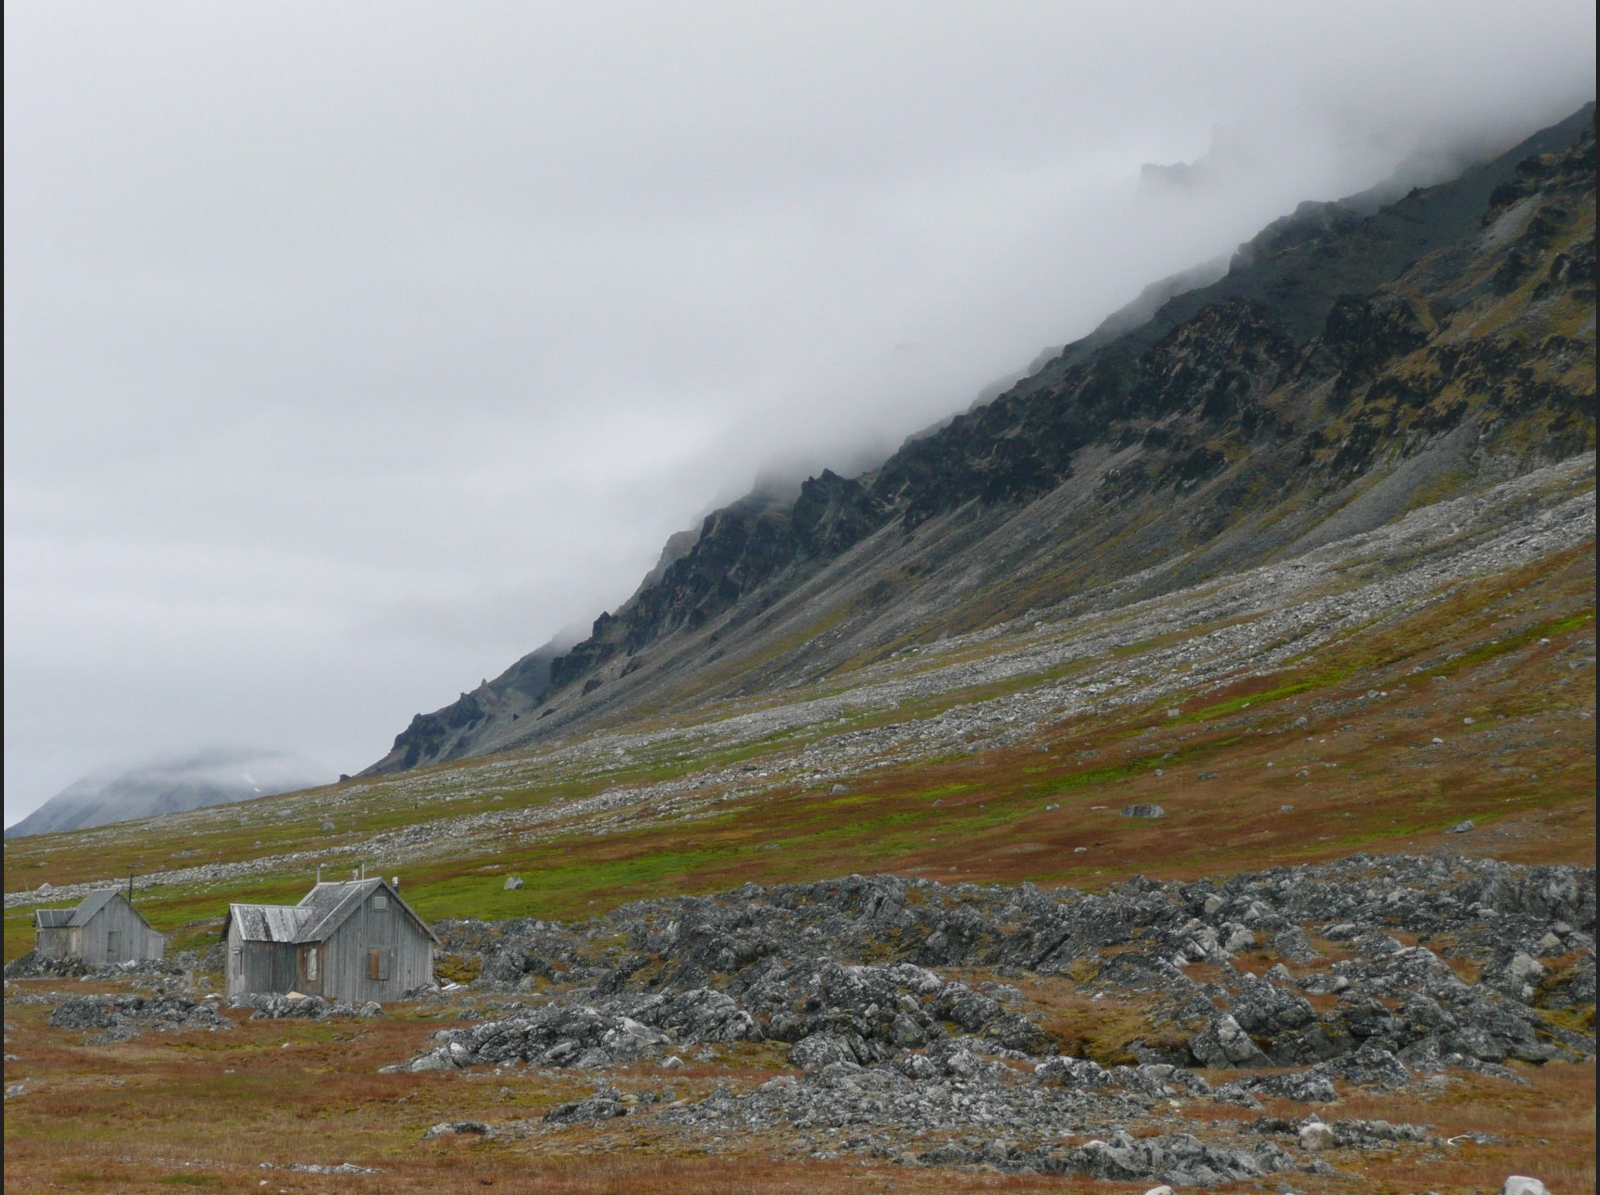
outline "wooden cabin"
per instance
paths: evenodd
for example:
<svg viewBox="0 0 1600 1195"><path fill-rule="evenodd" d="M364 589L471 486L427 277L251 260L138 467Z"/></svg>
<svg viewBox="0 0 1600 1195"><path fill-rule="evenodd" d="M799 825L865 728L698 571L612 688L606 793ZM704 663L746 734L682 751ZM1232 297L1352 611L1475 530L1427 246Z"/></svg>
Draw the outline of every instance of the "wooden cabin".
<svg viewBox="0 0 1600 1195"><path fill-rule="evenodd" d="M166 938L151 927L119 887L94 891L73 909L38 909L34 915L37 954L46 959L78 959L91 965L162 959Z"/></svg>
<svg viewBox="0 0 1600 1195"><path fill-rule="evenodd" d="M295 992L358 1003L393 1000L433 979L434 951L439 941L431 929L400 897L396 887L382 878L337 882L318 882L297 906L231 905L223 930L227 945L226 994Z"/></svg>

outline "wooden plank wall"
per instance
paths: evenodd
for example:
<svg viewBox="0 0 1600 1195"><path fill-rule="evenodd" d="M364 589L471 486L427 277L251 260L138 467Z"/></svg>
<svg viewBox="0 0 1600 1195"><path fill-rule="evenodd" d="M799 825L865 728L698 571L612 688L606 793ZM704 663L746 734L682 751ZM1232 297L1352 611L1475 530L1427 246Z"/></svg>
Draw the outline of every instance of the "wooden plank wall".
<svg viewBox="0 0 1600 1195"><path fill-rule="evenodd" d="M141 916L122 896L109 902L82 927L81 956L87 964L101 964L162 957L162 939L150 929ZM112 934L117 934L117 948L112 948Z"/></svg>
<svg viewBox="0 0 1600 1195"><path fill-rule="evenodd" d="M290 944L238 940L237 924L230 923L226 975L226 992L229 997L249 993L289 992L295 989L297 956L297 948Z"/></svg>
<svg viewBox="0 0 1600 1195"><path fill-rule="evenodd" d="M433 943L387 893L380 890L369 897L327 941L323 990L326 996L355 1003L392 1001L406 991L433 979ZM374 980L371 976L371 950L381 951L381 970L387 977ZM386 898L388 908L380 909L373 907L375 897Z"/></svg>
<svg viewBox="0 0 1600 1195"><path fill-rule="evenodd" d="M36 930L36 950L41 957L51 959L62 959L75 956L77 952L77 942L81 935L80 929L75 927L49 927Z"/></svg>

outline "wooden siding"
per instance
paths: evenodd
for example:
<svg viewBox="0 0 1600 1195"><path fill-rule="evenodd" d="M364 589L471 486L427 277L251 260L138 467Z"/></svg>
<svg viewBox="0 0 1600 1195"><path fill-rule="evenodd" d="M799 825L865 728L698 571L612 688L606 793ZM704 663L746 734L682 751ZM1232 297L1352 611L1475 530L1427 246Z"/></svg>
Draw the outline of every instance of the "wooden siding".
<svg viewBox="0 0 1600 1195"><path fill-rule="evenodd" d="M230 923L226 969L226 992L229 997L256 992L286 992L297 989L297 948L294 944L240 940L237 924Z"/></svg>
<svg viewBox="0 0 1600 1195"><path fill-rule="evenodd" d="M433 979L434 948L431 940L381 887L362 902L327 940L323 976L323 995L356 1003L391 1001ZM373 950L377 950L381 978L372 978ZM374 908L375 899L383 899L388 908Z"/></svg>
<svg viewBox="0 0 1600 1195"><path fill-rule="evenodd" d="M36 950L41 957L49 959L64 959L78 956L82 929L75 927L61 926L63 927L39 928L36 932Z"/></svg>
<svg viewBox="0 0 1600 1195"><path fill-rule="evenodd" d="M121 893L115 893L78 925L37 929L36 948L45 958L78 958L91 965L160 959L164 954L165 937L153 929ZM79 916L85 910L80 905Z"/></svg>
<svg viewBox="0 0 1600 1195"><path fill-rule="evenodd" d="M120 896L109 902L82 926L81 956L87 964L101 964L143 959L158 959L162 957L164 942L125 898Z"/></svg>
<svg viewBox="0 0 1600 1195"><path fill-rule="evenodd" d="M434 942L428 933L385 886L377 886L347 913L340 913L338 924L324 941L264 941L244 937L239 918L229 917L225 990L229 997L248 993L293 991L356 1003L391 1001L433 979ZM265 922L249 931L252 935L263 933ZM313 957L316 962L314 979L311 966Z"/></svg>

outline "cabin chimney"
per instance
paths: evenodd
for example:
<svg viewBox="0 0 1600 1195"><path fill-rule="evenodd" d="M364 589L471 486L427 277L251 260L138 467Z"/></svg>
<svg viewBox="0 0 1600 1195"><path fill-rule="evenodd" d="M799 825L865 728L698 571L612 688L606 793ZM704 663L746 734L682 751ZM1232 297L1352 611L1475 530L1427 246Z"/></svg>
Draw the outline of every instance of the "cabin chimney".
<svg viewBox="0 0 1600 1195"><path fill-rule="evenodd" d="M392 886L398 894L400 886L400 877L396 875L392 877Z"/></svg>
<svg viewBox="0 0 1600 1195"><path fill-rule="evenodd" d="M322 873L323 867L320 863L317 868L316 877L316 883L320 885L322 882Z"/></svg>
<svg viewBox="0 0 1600 1195"><path fill-rule="evenodd" d="M128 900L131 906L133 901L134 891L134 873L130 873L128 888Z"/></svg>

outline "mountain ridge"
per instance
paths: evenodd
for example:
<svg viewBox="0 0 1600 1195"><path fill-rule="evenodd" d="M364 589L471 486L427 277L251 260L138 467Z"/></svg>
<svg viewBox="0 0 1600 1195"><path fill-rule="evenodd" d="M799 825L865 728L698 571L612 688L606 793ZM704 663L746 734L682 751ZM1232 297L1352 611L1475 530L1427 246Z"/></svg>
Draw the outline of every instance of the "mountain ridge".
<svg viewBox="0 0 1600 1195"><path fill-rule="evenodd" d="M794 502L754 493L708 515L687 547L670 548L628 603L597 618L588 637L562 652L551 643L434 714L419 714L364 776L492 753L653 708L771 687L1021 613L1034 598L1132 575L1163 560L1182 559L1163 584L1181 585L1388 521L1422 498L1463 490L1593 446L1593 104L1457 178L1380 205L1370 198L1304 205L1242 246L1220 279L1168 295L1142 324L1091 333L1000 394L908 441L879 468L851 479L826 470L802 483Z"/></svg>

